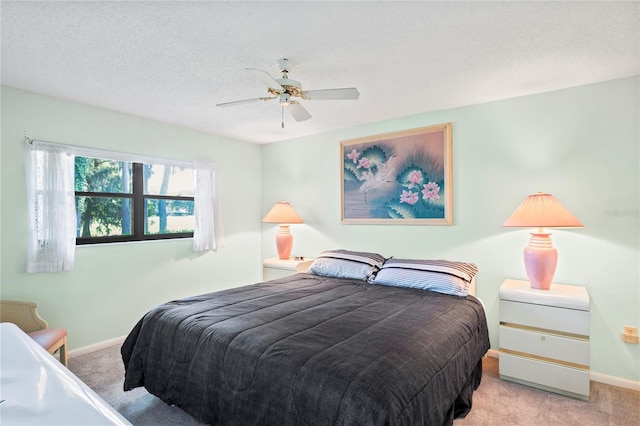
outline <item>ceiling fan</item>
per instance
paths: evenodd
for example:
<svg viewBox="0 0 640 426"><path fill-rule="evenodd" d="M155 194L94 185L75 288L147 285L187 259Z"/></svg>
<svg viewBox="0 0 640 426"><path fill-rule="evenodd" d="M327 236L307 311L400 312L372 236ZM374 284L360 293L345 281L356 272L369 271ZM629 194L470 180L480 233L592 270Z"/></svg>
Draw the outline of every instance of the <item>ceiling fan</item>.
<svg viewBox="0 0 640 426"><path fill-rule="evenodd" d="M282 109L282 115L286 107L296 121L303 121L312 117L309 113L298 101L292 98L298 98L306 100L354 100L359 98L359 91L355 88L344 88L312 90L303 90L300 82L289 78L290 67L288 59L282 58L277 61L282 77L278 79L273 78L269 73L261 70L246 67L246 71L252 74L261 81L268 87L267 91L271 96L248 99L217 104L216 106L221 107L233 106L260 101L266 101L278 99ZM284 129L284 118L281 125Z"/></svg>

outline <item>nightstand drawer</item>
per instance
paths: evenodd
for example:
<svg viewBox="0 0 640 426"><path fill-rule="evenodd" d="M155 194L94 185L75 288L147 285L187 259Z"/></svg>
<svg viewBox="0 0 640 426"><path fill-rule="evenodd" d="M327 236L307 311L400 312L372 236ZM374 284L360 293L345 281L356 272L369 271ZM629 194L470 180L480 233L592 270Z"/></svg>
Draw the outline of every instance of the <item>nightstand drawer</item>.
<svg viewBox="0 0 640 426"><path fill-rule="evenodd" d="M499 305L499 315L501 323L510 323L542 329L558 331L567 334L573 334L581 336L589 336L590 332L589 311L578 310L541 305L504 300L500 300Z"/></svg>
<svg viewBox="0 0 640 426"><path fill-rule="evenodd" d="M263 281L267 281L286 277L294 274L295 271L285 269L281 269L265 267L263 269Z"/></svg>
<svg viewBox="0 0 640 426"><path fill-rule="evenodd" d="M499 342L501 352L506 351L515 352L527 356L544 358L544 361L559 363L581 368L588 369L590 364L590 345L588 340L582 339L571 338L501 325L500 327Z"/></svg>
<svg viewBox="0 0 640 426"><path fill-rule="evenodd" d="M586 400L588 400L589 392L589 371L542 362L522 357L501 353L499 358L500 370L500 378L505 379L550 391L564 394Z"/></svg>

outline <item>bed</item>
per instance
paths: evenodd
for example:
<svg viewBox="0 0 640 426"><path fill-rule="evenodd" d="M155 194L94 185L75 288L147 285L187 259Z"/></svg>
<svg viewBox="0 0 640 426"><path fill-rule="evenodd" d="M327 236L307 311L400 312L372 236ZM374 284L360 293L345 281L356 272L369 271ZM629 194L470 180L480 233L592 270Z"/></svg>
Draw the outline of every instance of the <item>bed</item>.
<svg viewBox="0 0 640 426"><path fill-rule="evenodd" d="M487 325L482 303L471 294L455 295L400 285L376 283L372 274L353 275L341 267L326 275L321 264L316 270L270 281L187 298L160 305L146 314L133 328L120 349L126 370L124 389L129 390L141 386L167 403L180 407L199 421L219 425L446 425L470 411L473 392L480 383L482 372L481 359L489 348ZM371 270L382 273L385 258ZM467 289L474 279L468 276Z"/></svg>

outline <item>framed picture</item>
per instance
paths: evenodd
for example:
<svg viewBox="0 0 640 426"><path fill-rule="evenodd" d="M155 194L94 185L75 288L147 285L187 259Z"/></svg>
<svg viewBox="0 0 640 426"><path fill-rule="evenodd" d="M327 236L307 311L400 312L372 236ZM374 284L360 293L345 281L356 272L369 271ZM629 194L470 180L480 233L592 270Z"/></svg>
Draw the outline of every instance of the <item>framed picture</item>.
<svg viewBox="0 0 640 426"><path fill-rule="evenodd" d="M451 143L451 123L342 141L340 145L341 160L341 224L397 224L452 225L452 166Z"/></svg>

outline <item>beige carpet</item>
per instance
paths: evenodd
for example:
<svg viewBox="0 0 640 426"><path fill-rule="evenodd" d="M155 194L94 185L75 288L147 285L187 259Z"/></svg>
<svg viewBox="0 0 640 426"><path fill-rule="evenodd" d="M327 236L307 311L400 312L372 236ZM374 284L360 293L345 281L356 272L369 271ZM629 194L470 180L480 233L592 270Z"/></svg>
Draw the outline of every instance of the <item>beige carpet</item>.
<svg viewBox="0 0 640 426"><path fill-rule="evenodd" d="M473 408L466 418L454 421L454 426L471 425L512 426L516 425L529 426L571 425L582 426L614 426L640 426L640 392L612 386L592 381L590 388L590 398L588 402L555 394L506 381L500 379L498 373L498 358L486 358L483 362L483 379L473 398Z"/></svg>
<svg viewBox="0 0 640 426"><path fill-rule="evenodd" d="M481 385L474 394L473 408L466 418L456 420L453 425L530 426L574 425L579 426L598 425L640 426L640 392L591 382L591 399L587 402L531 388L498 379L498 361L494 358L486 358L483 363L484 373ZM140 388L127 392L122 391L124 370L119 351L119 345L69 359L69 368L133 424L137 426L180 426L201 425L178 407L169 406Z"/></svg>

